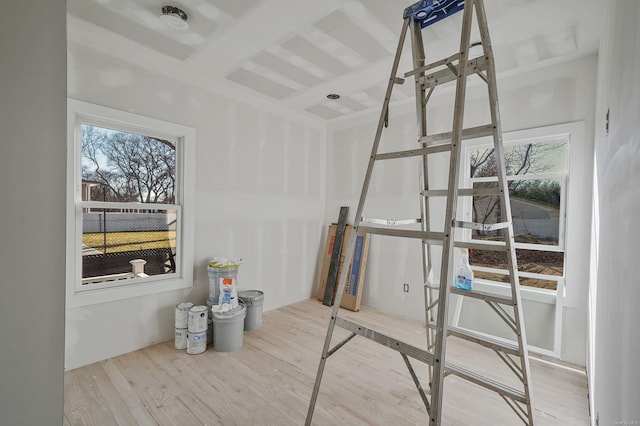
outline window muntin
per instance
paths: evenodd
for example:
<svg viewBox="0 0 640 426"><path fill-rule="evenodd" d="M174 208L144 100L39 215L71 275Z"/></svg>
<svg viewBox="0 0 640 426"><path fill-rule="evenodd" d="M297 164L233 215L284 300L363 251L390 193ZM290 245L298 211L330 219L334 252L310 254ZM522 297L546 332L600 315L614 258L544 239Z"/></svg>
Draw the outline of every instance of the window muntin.
<svg viewBox="0 0 640 426"><path fill-rule="evenodd" d="M504 166L507 172L507 181L509 189L520 283L526 286L556 290L560 279L564 278L564 224L567 174L568 170L568 136L556 136L548 138L540 138L504 143ZM467 147L468 171L466 177L468 184L476 189L497 187L497 166L492 144L478 145ZM504 253L482 250L475 250L470 253L470 263L477 278L495 282L508 282L506 259ZM466 204L473 222L486 223L501 222L499 198L491 195L476 195ZM502 240L501 231L483 231L473 230L467 235L470 239L487 243Z"/></svg>

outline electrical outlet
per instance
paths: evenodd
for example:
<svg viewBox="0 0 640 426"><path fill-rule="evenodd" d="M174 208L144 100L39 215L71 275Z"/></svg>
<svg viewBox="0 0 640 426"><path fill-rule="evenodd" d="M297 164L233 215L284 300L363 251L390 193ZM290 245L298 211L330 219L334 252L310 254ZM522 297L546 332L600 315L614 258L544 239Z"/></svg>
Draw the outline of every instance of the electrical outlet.
<svg viewBox="0 0 640 426"><path fill-rule="evenodd" d="M403 285L403 289L405 293L408 293L409 291L409 285L408 283L404 283Z"/></svg>

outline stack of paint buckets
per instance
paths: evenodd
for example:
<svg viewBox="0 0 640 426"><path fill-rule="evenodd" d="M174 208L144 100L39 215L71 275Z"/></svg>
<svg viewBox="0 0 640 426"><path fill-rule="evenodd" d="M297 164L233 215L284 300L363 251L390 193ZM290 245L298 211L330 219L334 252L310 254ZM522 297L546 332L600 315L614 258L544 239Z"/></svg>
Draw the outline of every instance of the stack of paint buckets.
<svg viewBox="0 0 640 426"><path fill-rule="evenodd" d="M209 286L209 296L206 306L196 306L192 303L181 303L176 306L175 317L175 349L185 349L190 354L199 354L205 352L208 344L213 344L215 350L221 352L231 352L240 350L243 345L243 332L255 330L262 326L262 307L264 296L260 290L237 291L237 278L239 263L220 258L214 258L208 266ZM223 291L221 298L221 286Z"/></svg>
<svg viewBox="0 0 640 426"><path fill-rule="evenodd" d="M193 307L193 303L188 303L187 302L176 305L175 314L175 348L182 350L187 349L188 316L188 312L191 307Z"/></svg>
<svg viewBox="0 0 640 426"><path fill-rule="evenodd" d="M207 342L207 323L208 315L206 306L195 306L191 303L181 303L176 306L175 317L175 343L174 345L176 349L186 349L188 354L198 354L202 353L206 350Z"/></svg>
<svg viewBox="0 0 640 426"><path fill-rule="evenodd" d="M187 350L187 354L199 354L205 352L207 345L207 325L208 315L206 306L198 305L200 306L194 306L189 309L188 316Z"/></svg>
<svg viewBox="0 0 640 426"><path fill-rule="evenodd" d="M209 286L209 298L207 302L213 326L213 340L214 350L221 352L233 352L241 349L243 344L243 335L244 321L246 314L246 308L244 304L239 302L237 291L237 278L239 263L222 258L214 258L208 266ZM224 291L221 293L221 286Z"/></svg>

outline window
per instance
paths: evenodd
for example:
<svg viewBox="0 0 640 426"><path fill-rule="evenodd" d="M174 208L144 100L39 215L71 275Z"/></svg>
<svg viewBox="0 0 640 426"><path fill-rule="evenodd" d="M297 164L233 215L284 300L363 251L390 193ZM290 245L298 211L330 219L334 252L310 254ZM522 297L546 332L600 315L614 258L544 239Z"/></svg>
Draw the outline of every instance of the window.
<svg viewBox="0 0 640 426"><path fill-rule="evenodd" d="M95 303L191 286L193 234L191 198L194 131L190 128L69 99L69 184L68 241L67 248L69 261L67 268L71 305Z"/></svg>
<svg viewBox="0 0 640 426"><path fill-rule="evenodd" d="M556 291L560 280L564 278L565 247L564 240L564 217L568 168L568 134L509 142L504 144L504 157L512 214L518 270L521 285ZM497 187L496 161L492 143L470 145L466 150L468 166L465 176L468 185L476 189ZM506 253L483 250L471 250L470 261L475 278L496 282L509 282ZM486 223L502 222L499 197L490 195L479 195L466 202L467 215L473 222ZM486 242L502 240L501 231L474 231L468 231L471 240Z"/></svg>

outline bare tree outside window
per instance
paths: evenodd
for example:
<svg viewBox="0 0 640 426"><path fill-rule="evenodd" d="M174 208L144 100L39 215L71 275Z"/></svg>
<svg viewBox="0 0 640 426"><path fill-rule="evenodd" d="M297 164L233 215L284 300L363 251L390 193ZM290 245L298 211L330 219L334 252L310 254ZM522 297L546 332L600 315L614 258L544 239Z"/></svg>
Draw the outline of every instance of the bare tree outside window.
<svg viewBox="0 0 640 426"><path fill-rule="evenodd" d="M88 202L97 201L108 205L94 204L83 212L83 278L120 274L131 270L130 260L141 259L146 262L144 271L148 276L176 272L177 211L176 202L176 141L86 124L82 124L81 163L83 190Z"/></svg>
<svg viewBox="0 0 640 426"><path fill-rule="evenodd" d="M99 182L104 188L96 187L92 188L92 199L101 199L105 188L109 188L103 201L174 204L176 197L176 142L137 134L111 130L84 124L82 128L82 180Z"/></svg>

